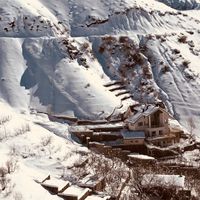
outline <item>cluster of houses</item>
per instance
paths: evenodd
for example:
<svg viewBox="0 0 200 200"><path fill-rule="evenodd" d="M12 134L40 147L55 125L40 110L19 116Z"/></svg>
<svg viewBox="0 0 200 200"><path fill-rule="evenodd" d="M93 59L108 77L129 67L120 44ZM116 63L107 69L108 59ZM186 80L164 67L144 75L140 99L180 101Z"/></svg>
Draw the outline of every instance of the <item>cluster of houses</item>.
<svg viewBox="0 0 200 200"><path fill-rule="evenodd" d="M180 142L180 139L182 131L181 130L177 130L170 128L169 122L169 118L173 118L165 109L157 105L145 105L147 106L139 107L133 107L135 106L129 107L129 109L124 114L125 119L125 123L128 127L121 132L121 133L123 137L124 144L133 144L131 145L143 144L147 142L156 146L165 147L175 144Z"/></svg>
<svg viewBox="0 0 200 200"><path fill-rule="evenodd" d="M173 120L173 118L163 106L150 104L148 105L134 105L129 107L126 112L120 115L120 118L107 121L103 120L93 121L76 121L71 125L69 130L72 135L81 142L88 145L91 149L98 146L103 152L107 152L107 156L111 151L114 156L121 154L122 158L126 159L126 163L133 164L154 166L157 161L148 150L152 147L156 147L159 149L168 149L168 147L175 146L179 143L183 132L181 129L176 129L171 127L169 122L170 118ZM75 185L62 181L58 183L55 181L48 178L41 182L41 185L46 189L64 199L75 200L100 200L113 199L112 197L106 196L104 192L105 182L104 178L100 179L89 175L84 178ZM152 196L156 191L162 193L167 197L173 194L175 197L182 197L189 200L191 197L191 191L185 189L185 177L178 175L169 175L157 174L152 176L152 174L148 174L143 176L142 188ZM126 187L121 191L121 196L126 195ZM144 149L148 149L146 153Z"/></svg>
<svg viewBox="0 0 200 200"><path fill-rule="evenodd" d="M167 112L164 106L151 104L147 105L137 105L129 106L128 110L120 115L120 120L116 121L116 119L113 121L93 121L81 123L81 125L79 121L70 127L69 131L78 138L79 138L81 142L88 145L95 142L116 148L149 155L151 156L155 154L151 149L156 147L156 148L161 150L166 149L169 147L175 147L175 144L179 143L183 132L181 129L177 129L170 127L169 120L174 118Z"/></svg>
<svg viewBox="0 0 200 200"><path fill-rule="evenodd" d="M45 189L51 193L49 194L56 195L61 199L72 200L106 200L111 199L111 197L101 192L104 188L105 187L105 183L104 178L100 179L98 179L95 175L93 176L89 175L85 177L76 184L73 184L68 181L63 180L61 179L57 179L48 175L46 178L41 181L37 182Z"/></svg>
<svg viewBox="0 0 200 200"><path fill-rule="evenodd" d="M121 192L119 197L112 196L106 195L104 191L105 185L105 178L99 179L94 175L88 175L78 182L76 185L72 184L68 181L66 181L52 177L49 175L43 180L38 182L42 187L48 191L53 195L57 195L57 197L61 199L72 200L117 200L121 198L126 199L127 198L126 193L130 189L128 185L124 187ZM186 189L185 180L185 176L175 175L151 174L145 174L142 178L140 185L141 189L147 194L156 199L159 195L163 196L165 200L166 199L171 199L172 197L175 199L183 199L187 200L191 199L191 191Z"/></svg>

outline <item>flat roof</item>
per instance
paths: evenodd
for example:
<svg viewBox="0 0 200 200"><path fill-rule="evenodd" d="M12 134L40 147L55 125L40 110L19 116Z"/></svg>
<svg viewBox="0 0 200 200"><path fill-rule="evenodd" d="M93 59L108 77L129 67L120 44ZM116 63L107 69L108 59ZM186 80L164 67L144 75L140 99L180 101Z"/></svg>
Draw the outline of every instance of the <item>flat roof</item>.
<svg viewBox="0 0 200 200"><path fill-rule="evenodd" d="M78 197L79 199L81 197L89 191L91 190L88 188L82 188L78 186L74 185L73 185L69 187L61 194L72 195L74 195Z"/></svg>
<svg viewBox="0 0 200 200"><path fill-rule="evenodd" d="M110 123L102 124L86 125L75 125L69 126L69 131L72 132L78 132L76 131L80 132L78 131L82 132L81 131L87 132L91 132L96 129L108 129L123 128L124 126L124 122L119 122L117 123Z"/></svg>
<svg viewBox="0 0 200 200"><path fill-rule="evenodd" d="M133 158L144 160L155 160L155 158L153 157L141 154L129 154L128 157Z"/></svg>
<svg viewBox="0 0 200 200"><path fill-rule="evenodd" d="M135 138L133 139L139 138L143 138L141 139L145 138L145 134L144 131L133 131L125 130L121 132L122 135L124 139L132 139Z"/></svg>
<svg viewBox="0 0 200 200"><path fill-rule="evenodd" d="M66 185L70 184L70 182L58 179L52 178L49 180L47 180L42 183L43 184L48 184L49 185L58 187L58 191L59 190L63 189Z"/></svg>

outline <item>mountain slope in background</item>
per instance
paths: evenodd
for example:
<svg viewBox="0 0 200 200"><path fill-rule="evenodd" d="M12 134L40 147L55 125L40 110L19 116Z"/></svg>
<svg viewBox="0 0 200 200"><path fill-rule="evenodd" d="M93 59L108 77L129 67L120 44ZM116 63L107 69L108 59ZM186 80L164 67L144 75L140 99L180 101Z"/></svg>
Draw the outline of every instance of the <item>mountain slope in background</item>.
<svg viewBox="0 0 200 200"><path fill-rule="evenodd" d="M65 114L85 118L103 118L109 116L117 107L115 114L123 111L134 102L131 98L145 102L155 102L161 99L180 122L186 125L188 117L193 116L197 124L197 119L199 108L194 102L198 102L199 98L199 78L198 74L199 46L198 40L200 27L198 17L199 11L178 12L157 1L108 1L92 2L88 0L83 2L73 1L41 1L17 1L1 2L0 39L1 45L0 49L1 63L0 67L1 75L1 84L0 89L1 97L12 106L25 110L32 108L40 111ZM118 86L119 90L112 92L105 85L114 80L123 82L122 87ZM119 39L123 36L128 36L127 42ZM180 37L186 37L185 41L181 43ZM117 96L124 91L125 95ZM106 36L111 35L110 41ZM130 90L130 94L125 92ZM167 72L162 74L163 70ZM183 65L188 62L187 66Z"/></svg>

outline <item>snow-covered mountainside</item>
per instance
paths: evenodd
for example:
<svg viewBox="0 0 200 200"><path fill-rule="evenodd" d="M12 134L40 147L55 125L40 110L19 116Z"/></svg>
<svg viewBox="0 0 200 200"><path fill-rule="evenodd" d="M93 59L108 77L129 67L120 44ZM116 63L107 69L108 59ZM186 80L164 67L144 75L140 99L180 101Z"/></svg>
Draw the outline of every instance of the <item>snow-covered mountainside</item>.
<svg viewBox="0 0 200 200"><path fill-rule="evenodd" d="M170 111L183 125L187 125L187 119L192 116L197 119L199 112L199 71L198 67L199 53L199 31L200 27L198 18L199 10L193 11L181 12L168 7L164 4L153 0L149 1L103 1L93 1L87 0L82 2L74 0L68 1L47 1L39 0L9 1L1 1L0 20L0 72L1 78L0 97L14 107L23 110L35 109L40 111L79 117L84 118L103 118L109 116L115 108L115 114L122 112L137 99L143 102L155 102L161 99L168 107ZM114 81L120 81L116 88L104 87Z"/></svg>
<svg viewBox="0 0 200 200"><path fill-rule="evenodd" d="M87 0L0 0L0 135L0 158L4 157L2 163L8 159L5 155L16 154L19 158L20 167L19 174L11 178L15 184L21 175L20 173L26 173L25 182L17 187L23 188L27 181L32 181L30 188L23 199L40 199L36 195L40 188L33 191L37 184L33 183L33 173L38 176L45 175L45 169L55 175L61 175L55 170L70 164L66 159L74 157L73 162L79 160L80 152L86 151L73 142L68 134L66 123L62 125L49 121L46 115L30 114L30 111L38 111L50 114L58 114L85 119L104 119L112 114L116 116L127 109L129 105L133 104L137 101L144 103L154 103L161 100L167 107L169 111L181 124L187 128L189 119L193 118L196 126L195 133L199 134L200 96L200 21L199 0L176 1L170 0ZM51 134L54 139L43 150L37 143L44 143ZM44 199L51 199L47 194L43 194ZM22 158L28 154L28 160ZM70 156L66 155L67 148ZM15 188L17 193L20 188Z"/></svg>
<svg viewBox="0 0 200 200"><path fill-rule="evenodd" d="M199 0L157 0L161 2L162 2L171 7L175 9L182 10L187 10L198 9L200 8L200 4Z"/></svg>
<svg viewBox="0 0 200 200"><path fill-rule="evenodd" d="M7 104L0 103L0 178L0 199L18 200L17 199L23 200L50 199L61 199L56 196L52 196L49 192L43 189L36 181L41 181L48 175L58 178L61 177L65 169L82 160L81 155L87 154L88 150L86 148L82 147L74 142L68 132L68 128L67 124L62 124L50 121L46 115L42 114L38 115L32 114L33 115L16 114L16 111L11 108ZM4 180L3 178L5 173L4 169L10 169L8 174ZM5 189L1 187L5 186Z"/></svg>

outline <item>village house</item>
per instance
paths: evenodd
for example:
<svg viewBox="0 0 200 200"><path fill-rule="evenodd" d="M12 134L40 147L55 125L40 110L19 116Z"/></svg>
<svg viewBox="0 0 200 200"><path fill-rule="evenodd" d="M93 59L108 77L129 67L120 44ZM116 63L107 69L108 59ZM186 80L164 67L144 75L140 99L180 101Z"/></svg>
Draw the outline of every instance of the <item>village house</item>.
<svg viewBox="0 0 200 200"><path fill-rule="evenodd" d="M123 144L126 145L144 145L145 141L145 135L144 131L134 131L125 130L121 131L121 132L123 139Z"/></svg>
<svg viewBox="0 0 200 200"><path fill-rule="evenodd" d="M72 185L69 187L61 193L58 193L57 195L65 200L84 200L91 194L91 190L88 188L82 188L76 185Z"/></svg>
<svg viewBox="0 0 200 200"><path fill-rule="evenodd" d="M134 131L135 132L137 137L138 130L139 132L143 131L145 135L145 141L152 144L157 145L155 146L166 147L172 145L179 142L180 140L180 136L181 132L180 130L176 131L172 130L169 125L169 118L173 118L165 109L159 106L155 105L146 105L142 107L130 108L129 108L125 114L124 112L124 116L128 119L125 119L125 122L129 131L126 134L124 138L124 143L127 143L127 138L129 138L128 142L133 141L135 141ZM131 143L134 144L134 142Z"/></svg>
<svg viewBox="0 0 200 200"><path fill-rule="evenodd" d="M124 150L128 150L134 152L152 155L157 154L153 148L152 147L156 148L157 153L158 148L160 150L165 148L163 147L168 147L180 142L180 139L182 132L179 127L174 128L170 127L169 119L174 119L167 111L163 105L151 104L147 105L136 104L129 107L126 112L120 115L122 121L113 123L109 121L102 123L96 123L98 124L92 122L82 125L77 124L70 126L69 131L80 140L80 142L85 144L90 148L92 142L97 142L105 145L104 150L108 146L117 151L117 148ZM163 155L170 155L173 153L168 151L160 153Z"/></svg>

